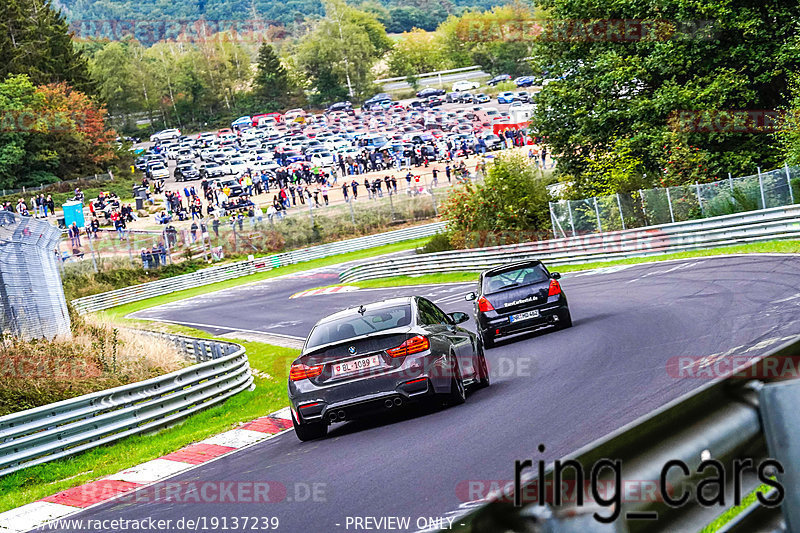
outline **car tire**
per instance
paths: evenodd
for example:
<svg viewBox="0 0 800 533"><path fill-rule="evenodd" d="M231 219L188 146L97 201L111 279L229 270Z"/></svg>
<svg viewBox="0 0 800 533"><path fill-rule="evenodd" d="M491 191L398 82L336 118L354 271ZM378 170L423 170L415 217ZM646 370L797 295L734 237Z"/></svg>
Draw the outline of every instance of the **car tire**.
<svg viewBox="0 0 800 533"><path fill-rule="evenodd" d="M485 388L490 386L490 378L487 361L486 361L483 343L478 340L478 351L477 355L478 357L477 365L478 373L478 380L476 388Z"/></svg>
<svg viewBox="0 0 800 533"><path fill-rule="evenodd" d="M561 314L560 318L559 329L565 329L573 326L570 312L567 307L566 311Z"/></svg>
<svg viewBox="0 0 800 533"><path fill-rule="evenodd" d="M457 360L454 355L451 355L453 361L451 375L450 391L444 396L444 404L448 406L453 406L463 404L466 400L466 391L460 371Z"/></svg>
<svg viewBox="0 0 800 533"><path fill-rule="evenodd" d="M292 414L292 421L294 430L296 435L299 440L304 442L325 437L327 433L327 425L322 422L318 422L305 424L301 424L297 422L293 413Z"/></svg>

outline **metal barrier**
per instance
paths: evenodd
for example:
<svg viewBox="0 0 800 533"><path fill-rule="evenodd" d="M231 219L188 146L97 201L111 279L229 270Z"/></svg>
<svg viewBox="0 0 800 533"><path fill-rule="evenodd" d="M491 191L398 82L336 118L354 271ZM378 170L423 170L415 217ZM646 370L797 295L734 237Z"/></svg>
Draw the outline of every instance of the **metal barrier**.
<svg viewBox="0 0 800 533"><path fill-rule="evenodd" d="M477 271L502 264L533 258L545 261L550 265L585 263L693 250L703 248L790 238L800 238L800 206L794 205L710 218L630 230L534 242L385 259L353 266L340 273L340 281L351 282L384 277L459 271Z"/></svg>
<svg viewBox="0 0 800 533"><path fill-rule="evenodd" d="M772 351L730 368L730 372L561 459L545 465L541 476L538 471L539 460L532 456L532 466L520 471L520 480L501 487L486 504L458 521L467 525L463 530L476 533L497 531L567 533L579 532L699 531L773 475L784 490L782 505L765 505L757 499L720 530L730 533L753 533L759 531L795 531L800 515L800 496L797 491L799 453L797 403L800 398L800 380L780 381L792 376L780 374L788 361L794 369L800 356L800 341L796 338ZM724 481L718 486L702 479L717 478L717 469L707 465L718 460L725 469ZM721 492L725 497L723 503L700 505L700 490L706 499ZM603 518L618 513L616 521L605 524L594 518L594 512ZM749 459L752 466L733 473L734 461L744 464ZM560 505L556 505L554 487L564 492ZM780 491L774 487L764 496L776 498ZM603 489L599 495L590 491L594 485ZM585 496L582 504L578 504L578 491ZM689 495L685 502L675 503L685 494ZM679 464L670 461L679 461L688 468L685 472ZM509 463L509 473L515 472L515 465ZM763 462L768 459L777 461L780 465ZM620 460L618 469L609 465ZM602 471L594 469L603 464L607 465ZM562 474L559 480L554 476L557 470Z"/></svg>
<svg viewBox="0 0 800 533"><path fill-rule="evenodd" d="M10 334L28 339L37 338L53 338L59 335L70 336L70 322L60 277L58 260L54 253L60 237L60 231L47 222L7 211L0 211L0 330L5 334Z"/></svg>
<svg viewBox="0 0 800 533"><path fill-rule="evenodd" d="M258 272L297 263L404 241L433 235L445 227L445 222L438 222L393 231L325 244L260 258L207 268L194 272L72 300L72 304L80 314L106 309L116 306L170 293L249 275Z"/></svg>
<svg viewBox="0 0 800 533"><path fill-rule="evenodd" d="M252 386L253 381L246 352L243 347L235 343L205 340L177 335L166 335L150 332L139 332L168 339L185 355L194 359L198 363L183 369L145 381L93 393L0 417L0 476L32 466L67 457L129 436L153 431L165 427L198 411L221 402L239 392Z"/></svg>

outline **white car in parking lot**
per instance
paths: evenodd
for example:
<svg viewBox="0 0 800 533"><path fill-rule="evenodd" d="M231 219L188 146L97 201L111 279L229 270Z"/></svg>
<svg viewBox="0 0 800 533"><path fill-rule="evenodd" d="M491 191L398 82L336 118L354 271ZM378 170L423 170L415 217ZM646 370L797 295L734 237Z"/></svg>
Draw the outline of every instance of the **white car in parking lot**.
<svg viewBox="0 0 800 533"><path fill-rule="evenodd" d="M157 132L150 136L150 142L160 142L171 139L178 139L181 135L180 129L168 129Z"/></svg>
<svg viewBox="0 0 800 533"><path fill-rule="evenodd" d="M461 80L454 83L452 87L452 91L455 92L469 91L480 87L480 83L466 80Z"/></svg>

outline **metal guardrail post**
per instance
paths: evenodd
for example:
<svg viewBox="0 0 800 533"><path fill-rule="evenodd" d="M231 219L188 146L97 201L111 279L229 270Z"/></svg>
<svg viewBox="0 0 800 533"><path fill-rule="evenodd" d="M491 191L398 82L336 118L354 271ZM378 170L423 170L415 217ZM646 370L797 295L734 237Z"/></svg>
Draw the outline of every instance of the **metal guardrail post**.
<svg viewBox="0 0 800 533"><path fill-rule="evenodd" d="M596 216L598 232L603 232L602 228L599 210L596 197L593 197L593 200L594 208Z"/></svg>
<svg viewBox="0 0 800 533"><path fill-rule="evenodd" d="M671 200L670 188L666 186L666 191L671 222L674 223L675 221L672 203Z"/></svg>
<svg viewBox="0 0 800 533"><path fill-rule="evenodd" d="M705 218L705 210L704 208L701 194L700 189L699 181L696 181L695 185L698 202L702 217Z"/></svg>
<svg viewBox="0 0 800 533"><path fill-rule="evenodd" d="M776 459L785 467L783 472L777 472L777 478L787 490L781 507L789 531L800 531L800 493L797 489L800 485L800 471L797 467L800 463L800 441L797 428L798 420L797 408L800 403L800 381L793 380L765 385L760 391L761 416L770 457Z"/></svg>

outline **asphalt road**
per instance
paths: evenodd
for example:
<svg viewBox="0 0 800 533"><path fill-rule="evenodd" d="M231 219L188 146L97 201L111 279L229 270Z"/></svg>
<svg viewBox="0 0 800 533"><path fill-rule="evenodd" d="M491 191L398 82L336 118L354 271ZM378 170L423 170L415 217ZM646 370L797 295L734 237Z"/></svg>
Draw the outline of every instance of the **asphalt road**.
<svg viewBox="0 0 800 533"><path fill-rule="evenodd" d="M472 394L464 405L448 409L407 411L370 422L349 422L332 428L327 439L302 444L289 432L173 477L173 481L275 481L287 487L287 498L277 503L257 505L246 503L226 504L109 502L76 515L85 519L171 519L207 517L278 516L282 532L332 532L353 530L353 517L410 517L410 532L418 529L420 517L457 517L476 505L475 495L461 490L469 480L511 480L514 459L554 460L703 384L703 378L677 379L666 370L669 359L678 356L705 356L759 343L765 349L780 339L800 333L800 258L793 256L726 256L712 258L640 265L565 275L562 284L570 302L575 327L501 344L486 353L494 384ZM249 330L304 336L316 319L343 307L399 294L418 293L436 300L446 311L470 311L471 304L463 300L468 285L369 290L288 299L298 291L335 282L336 267L332 267L307 274L257 283L139 312L137 316L197 325L214 332ZM317 497L303 498L316 483ZM540 443L547 447L543 454L536 450Z"/></svg>

